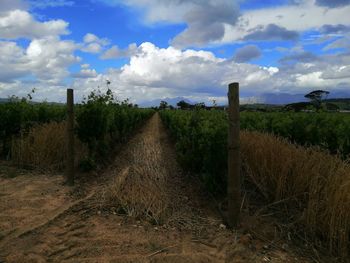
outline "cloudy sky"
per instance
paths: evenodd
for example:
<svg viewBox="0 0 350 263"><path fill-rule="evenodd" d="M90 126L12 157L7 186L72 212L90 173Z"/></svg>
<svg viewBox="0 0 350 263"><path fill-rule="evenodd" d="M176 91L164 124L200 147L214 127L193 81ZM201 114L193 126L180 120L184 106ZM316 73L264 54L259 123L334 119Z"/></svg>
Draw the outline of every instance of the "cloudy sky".
<svg viewBox="0 0 350 263"><path fill-rule="evenodd" d="M225 103L228 83L240 82L242 102L270 102L271 98L288 101L315 89L326 89L334 96L350 96L350 0L139 0L0 0L0 98L12 95L23 96L36 87L35 100L64 101L66 87L74 87L77 101L97 87L106 89L106 80L112 81L110 86L120 99L130 98L132 102L141 103L164 98L185 97L193 101L203 101L209 103L214 100Z"/></svg>

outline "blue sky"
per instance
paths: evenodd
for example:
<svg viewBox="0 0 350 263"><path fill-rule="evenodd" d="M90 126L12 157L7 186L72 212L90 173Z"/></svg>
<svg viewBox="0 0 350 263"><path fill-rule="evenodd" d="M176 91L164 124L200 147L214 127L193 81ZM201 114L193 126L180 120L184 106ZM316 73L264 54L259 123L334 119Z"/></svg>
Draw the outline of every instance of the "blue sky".
<svg viewBox="0 0 350 263"><path fill-rule="evenodd" d="M283 103L298 99L304 94L315 89L324 89L330 91L333 97L350 96L350 18L350 0L283 0L277 1L237 0L65 0L0 0L0 98L12 95L23 96L36 87L35 100L64 101L66 88L71 87L75 89L77 101L97 87L105 89L106 79L111 81L111 87L119 99L129 98L133 102L144 104L158 99L184 97L196 102L203 101L210 104L212 99L225 104L227 87L230 82L240 82L242 102L272 102L280 97Z"/></svg>

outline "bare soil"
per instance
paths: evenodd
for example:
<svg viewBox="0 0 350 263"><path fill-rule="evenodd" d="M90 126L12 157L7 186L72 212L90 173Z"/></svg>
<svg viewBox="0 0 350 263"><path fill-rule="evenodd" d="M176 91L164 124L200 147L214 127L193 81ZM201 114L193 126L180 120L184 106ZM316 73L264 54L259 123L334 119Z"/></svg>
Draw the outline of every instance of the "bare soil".
<svg viewBox="0 0 350 263"><path fill-rule="evenodd" d="M274 227L258 219L243 215L241 227L237 230L230 230L226 228L221 217L212 200L205 192L198 181L185 175L176 163L174 146L170 140L156 113L146 124L128 143L116 157L112 165L104 172L96 175L96 180L88 184L78 184L72 189L64 185L62 175L43 175L2 168L0 172L0 262L177 262L310 262L294 254L291 249L283 248L284 240L275 241L273 235ZM162 185L166 200L165 205L171 208L162 222L154 222L142 216L133 216L128 212L118 210L118 205L106 197L118 177L125 176L125 171L137 166L137 156L141 156L152 147L152 144L156 144L164 158L160 161L167 178L166 183ZM145 147L140 147L141 141Z"/></svg>

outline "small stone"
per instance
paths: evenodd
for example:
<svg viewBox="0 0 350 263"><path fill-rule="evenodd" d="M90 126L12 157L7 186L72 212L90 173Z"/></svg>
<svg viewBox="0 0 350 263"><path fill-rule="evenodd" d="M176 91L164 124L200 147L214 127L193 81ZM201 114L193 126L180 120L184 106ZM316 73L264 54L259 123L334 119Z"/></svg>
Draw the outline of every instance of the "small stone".
<svg viewBox="0 0 350 263"><path fill-rule="evenodd" d="M262 247L266 250L270 248L269 245L265 245Z"/></svg>
<svg viewBox="0 0 350 263"><path fill-rule="evenodd" d="M113 213L113 215L116 215L117 214L114 210Z"/></svg>
<svg viewBox="0 0 350 263"><path fill-rule="evenodd" d="M154 227L154 230L158 230L158 227Z"/></svg>
<svg viewBox="0 0 350 263"><path fill-rule="evenodd" d="M100 210L96 213L99 215L101 215L101 211Z"/></svg>
<svg viewBox="0 0 350 263"><path fill-rule="evenodd" d="M220 229L226 229L226 225L222 224L219 225Z"/></svg>

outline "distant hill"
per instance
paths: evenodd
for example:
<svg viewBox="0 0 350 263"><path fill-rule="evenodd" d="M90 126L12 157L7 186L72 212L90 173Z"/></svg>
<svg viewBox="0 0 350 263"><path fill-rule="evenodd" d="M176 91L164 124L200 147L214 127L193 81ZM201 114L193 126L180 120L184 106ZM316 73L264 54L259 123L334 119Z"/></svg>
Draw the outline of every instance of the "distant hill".
<svg viewBox="0 0 350 263"><path fill-rule="evenodd" d="M63 105L66 103L54 102L49 102L43 101L45 102L41 101L43 102L33 101L31 101L29 102L33 104L44 103L44 102L51 105ZM0 98L0 104L6 103L10 102L11 99L12 101L15 99L5 98ZM20 100L19 98L18 100Z"/></svg>
<svg viewBox="0 0 350 263"><path fill-rule="evenodd" d="M305 94L299 94L279 93L264 93L259 96L261 102L265 104L273 104L284 105L294 103L302 102L306 102L308 101L305 97L304 98ZM336 100L340 99L341 100L347 100L343 98L350 98L350 88L349 91L338 91L340 90L331 91L328 97L330 101L331 100L335 99Z"/></svg>
<svg viewBox="0 0 350 263"><path fill-rule="evenodd" d="M9 99L7 98L0 98L0 104L9 102Z"/></svg>
<svg viewBox="0 0 350 263"><path fill-rule="evenodd" d="M350 98L335 98L333 99L329 99L325 100L325 102L332 103L338 106L340 110L350 110Z"/></svg>
<svg viewBox="0 0 350 263"><path fill-rule="evenodd" d="M155 100L142 102L140 103L139 104L140 107L150 107L159 106L161 101L165 101L169 104L167 105L171 105L175 107L178 102L182 100L183 100L187 103L191 104L195 104L196 102L191 101L183 97L176 97L172 98L156 99Z"/></svg>

